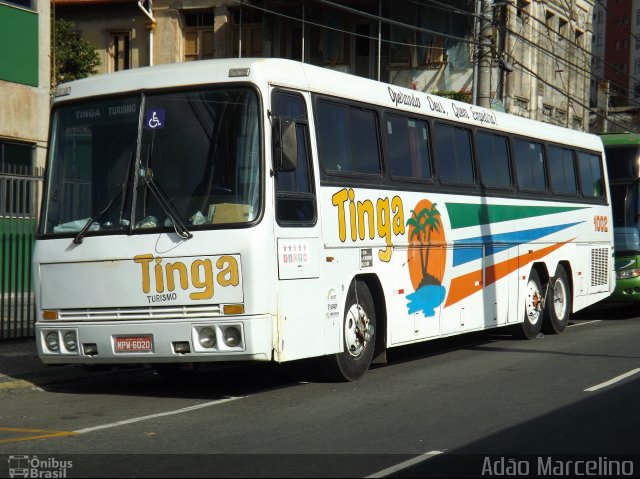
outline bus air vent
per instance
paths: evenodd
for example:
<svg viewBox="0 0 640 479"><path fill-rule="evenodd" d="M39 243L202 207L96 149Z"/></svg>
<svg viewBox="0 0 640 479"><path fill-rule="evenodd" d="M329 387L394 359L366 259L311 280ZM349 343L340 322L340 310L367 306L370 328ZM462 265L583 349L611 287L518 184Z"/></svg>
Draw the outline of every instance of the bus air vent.
<svg viewBox="0 0 640 479"><path fill-rule="evenodd" d="M594 287L608 285L609 279L609 252L608 248L595 248L591 250L591 286Z"/></svg>

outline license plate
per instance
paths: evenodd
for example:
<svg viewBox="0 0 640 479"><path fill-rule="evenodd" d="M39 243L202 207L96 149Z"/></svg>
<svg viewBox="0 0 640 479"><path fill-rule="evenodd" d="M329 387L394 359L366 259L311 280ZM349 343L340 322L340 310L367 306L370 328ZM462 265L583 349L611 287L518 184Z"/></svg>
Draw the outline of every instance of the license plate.
<svg viewBox="0 0 640 479"><path fill-rule="evenodd" d="M115 337L115 352L149 352L152 350L153 342L151 336L136 336L132 337Z"/></svg>

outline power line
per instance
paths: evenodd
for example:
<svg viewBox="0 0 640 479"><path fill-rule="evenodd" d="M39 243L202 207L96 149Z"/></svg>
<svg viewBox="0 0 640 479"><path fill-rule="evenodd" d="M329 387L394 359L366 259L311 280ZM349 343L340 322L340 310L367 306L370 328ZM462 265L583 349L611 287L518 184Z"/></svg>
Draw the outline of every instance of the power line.
<svg viewBox="0 0 640 479"><path fill-rule="evenodd" d="M576 76L582 78L584 82L590 79L589 71L576 64L571 62L564 58L559 57L553 52L545 48L541 45L510 29L506 29L507 32L519 40L526 43L549 57L551 61L555 61L558 66L562 63L566 66L568 70L573 72ZM576 99L570 95L561 74L560 76L560 80L564 89L555 88L556 90L568 99L572 101ZM511 62L515 62L513 55ZM587 110L591 110L588 106ZM577 113L574 108L574 113Z"/></svg>
<svg viewBox="0 0 640 479"><path fill-rule="evenodd" d="M583 68L576 64L571 62L565 58L559 57L559 60L568 66L572 66L576 69L572 70L576 73L582 72L584 73L584 77L590 80L604 80L606 77L597 76L590 70ZM551 52L540 45L526 38L525 36L509 30L509 32L536 48L554 57L558 57L557 53ZM586 53L591 57L602 62L602 60L594 54L585 49L579 45L572 43L570 39L563 35L558 31L552 30L554 34L572 44L579 50ZM628 79L635 80L635 78L626 74L607 62L602 63L611 66L617 71L624 74ZM626 98L630 105L640 105L640 102L632 98ZM609 80L612 85L627 89L627 85L622 85L615 81ZM547 27L546 23L528 14L528 17ZM533 26L533 25L529 24L532 31L541 35L545 34Z"/></svg>
<svg viewBox="0 0 640 479"><path fill-rule="evenodd" d="M390 19L349 7L344 6L328 0L314 0L317 2L356 15L414 31L418 31L475 45L479 45L479 42L435 31ZM324 25L247 3L241 0L231 0L236 3L263 11L267 13L314 26L376 41L381 41L391 44L413 47L428 47L410 43L406 43L375 37ZM505 29L506 32L513 35L518 39L541 51L556 61L561 62L568 67L573 67L572 71L577 75L582 75L586 80L591 78L590 71L542 47L521 34L510 29ZM546 85L563 95L570 101L590 112L603 117L581 101L569 94L562 78L564 90L548 82L519 62L515 62L521 71L533 76ZM426 0L432 3L438 4L444 9L456 13L464 13L464 11L434 0ZM549 32L550 28L545 23L529 14L527 18L532 18L546 27ZM531 30L541 35L545 34L530 25ZM585 52L592 56L592 54L577 44L576 48ZM427 6L413 0L405 0L418 5ZM560 33L554 31L560 38L570 40ZM476 17L475 13L465 12L469 15ZM610 120L609 121L617 126L624 127ZM525 27L523 22L521 30Z"/></svg>
<svg viewBox="0 0 640 479"><path fill-rule="evenodd" d="M585 79L590 80L595 79L591 70L571 62L567 59L560 57L555 53L542 48L522 35L518 36L534 47L543 50L557 62L562 61L565 65L573 67L573 71L577 74L582 72ZM602 61L602 59L598 57L589 50L578 44L574 43L572 39L564 35L559 31L553 30L554 34L571 44L575 49L591 59ZM450 5L445 4L437 0L425 0L432 4L438 5L441 9L450 11L455 13L464 14L475 17L482 16L471 12L464 11ZM521 8L515 8L528 15L527 17L544 26L548 31L551 30L547 23L534 16L530 15ZM609 66L626 77L631 80L637 80L635 77L620 70L614 65L604 62L605 65ZM531 29L540 35L544 35L544 33L530 25ZM411 3L424 6L425 4L411 0L405 0ZM573 24L568 17L567 23L573 30ZM620 85L613 81L614 86L620 86L626 89L626 85ZM633 99L629 99L630 103L640 104ZM596 81L604 79L599 77L595 76ZM510 30L509 31L517 36L518 34ZM562 49L567 52L567 48ZM567 9L567 5L565 5L565 10ZM597 2L602 4L600 0Z"/></svg>
<svg viewBox="0 0 640 479"><path fill-rule="evenodd" d="M559 90L556 86L549 83L533 71L521 63L516 61L513 66L518 68L525 73L526 73L540 81L551 88L567 96L568 99L570 99L587 110L588 111L592 111L589 107L583 103L567 94ZM612 120L610 117L601 114L596 111L592 112L597 116L606 119L610 123L623 129L624 130L632 130L627 126ZM634 130L633 129L632 133L640 133L640 131Z"/></svg>
<svg viewBox="0 0 640 479"><path fill-rule="evenodd" d="M528 39L522 34L507 28L504 30L533 47L538 49L547 55L558 64L561 62L566 66L568 70L573 72L578 76L580 76L586 80L591 80L592 76L591 71L586 68L558 55L557 53L544 48L540 45ZM431 3L439 5L444 9L456 13L461 13L462 11L454 7L442 3L436 0L426 0ZM559 37L570 42L578 50L585 54L593 55L589 51L579 45L574 45L569 38L554 30L553 31ZM569 100L575 100L570 96L564 83L564 80L560 74L560 81L563 83L564 91L557 88L555 89ZM527 16L544 25L547 31L551 31L550 27L544 22L535 17L524 12ZM530 28L534 32L551 39L549 34L545 34L530 24ZM466 12L469 16L482 17L482 15L477 15L470 12ZM521 32L524 28L526 21L522 21ZM414 1L407 0L414 4L425 5ZM563 48L563 51L568 53L568 48ZM513 59L513 49L509 56ZM571 108L576 112L572 103ZM515 50L516 45L512 46ZM586 110L590 111L589 106Z"/></svg>
<svg viewBox="0 0 640 479"><path fill-rule="evenodd" d="M638 85L640 81L639 77L635 77L620 69L617 66L601 60L604 66L609 66L618 76L623 77ZM612 82L614 86L619 88L619 89L628 93L627 97L632 103L639 104L637 101L631 100L631 84L621 85L616 82ZM627 23L625 29L630 37L635 40L636 46L640 43L640 37L632 32ZM607 7L601 0L597 0L597 2L606 13L607 19L612 16L610 11ZM606 34L607 30L605 20L605 51L606 49ZM619 28L620 26L616 21L616 27ZM632 13L630 8L628 13ZM631 61L629 65L631 68Z"/></svg>
<svg viewBox="0 0 640 479"><path fill-rule="evenodd" d="M583 73L584 78L591 79L590 70L577 64L572 62L565 58L560 57L554 52L545 48L534 41L527 38L522 34L508 28L505 31L536 49L557 61L561 61L568 67L573 67L573 71L576 73ZM544 36L544 33L536 30L536 32ZM513 58L513 54L509 56Z"/></svg>
<svg viewBox="0 0 640 479"><path fill-rule="evenodd" d="M473 17L478 18L482 16L470 11L459 9L451 5L443 3L439 1L435 0L425 0L434 6L431 8L437 8L441 10L453 11L453 12ZM418 1L414 0L403 0L406 2L414 4L420 6L427 6L427 5Z"/></svg>
<svg viewBox="0 0 640 479"><path fill-rule="evenodd" d="M616 66L608 62L606 62L591 51L579 45L573 43L571 38L564 36L560 31L553 31L559 37L572 43L580 51L591 58L601 62L602 64L610 67L618 73L630 80L638 80L637 78L621 70ZM529 14L522 9L518 9L526 14L529 18L542 25L548 28L547 24L538 18ZM596 80L602 80L606 78L602 77L598 77L589 72L590 79L591 78L595 77ZM540 31L534 28L533 25L529 25L534 32L540 33ZM626 89L626 86L614 82L615 85ZM573 25L569 20L569 25ZM600 0L597 1L602 5Z"/></svg>
<svg viewBox="0 0 640 479"><path fill-rule="evenodd" d="M573 109L574 113L577 115L574 105L574 103L583 108L590 113L594 114L598 117L606 119L610 123L624 130L632 130L629 126L616 122L609 117L598 112L597 108L593 109L588 105L583 102L577 97L572 96L569 92L561 76L561 80L563 85L562 89L546 80L523 64L514 59L513 62L514 66L517 66L519 70L535 78L542 83L566 97L569 103L569 107ZM545 53L550 54L551 52L530 41L525 38L521 38L525 41L540 49ZM510 30L507 30L511 33L516 34ZM580 72L576 71L577 75Z"/></svg>
<svg viewBox="0 0 640 479"><path fill-rule="evenodd" d="M559 75L564 91L568 93L568 89L567 89L562 73ZM575 115L579 115L575 108L571 99L567 96L569 104ZM559 71L560 67L560 63L558 60L558 55L555 55L554 58ZM547 26L547 37L551 42L551 36L549 27ZM565 53L570 54L568 47L565 51ZM576 76L580 74L576 71Z"/></svg>
<svg viewBox="0 0 640 479"><path fill-rule="evenodd" d="M479 42L465 38L443 33L417 26L408 24L373 14L368 13L354 8L349 7L327 0L312 0L319 3L334 7L336 9L345 11L352 14L373 20L380 21L390 25L398 26L412 30L462 42L475 45L479 45Z"/></svg>
<svg viewBox="0 0 640 479"><path fill-rule="evenodd" d="M578 44L574 44L571 39L561 34L559 31L551 30L547 24L539 19L531 15L527 15L527 19L532 19L544 26L549 31L551 31L561 39L571 43L577 49L592 56L594 55ZM556 58L559 58L557 54L541 47L540 45L531 40L530 40L523 35L509 30L509 31L522 40L548 54ZM590 79L591 77L591 71L572 62L564 58L560 57L559 59L569 66L573 67L578 71L584 72L586 77ZM532 31L548 38L549 36L529 24ZM523 29L526 22L523 20ZM562 50L566 52L567 48Z"/></svg>
<svg viewBox="0 0 640 479"><path fill-rule="evenodd" d="M603 0L596 0L597 2L603 9L607 14L607 16L610 15L609 9L607 7L602 1ZM627 27L626 29L629 33L631 37L637 41L640 41L640 36L636 35Z"/></svg>
<svg viewBox="0 0 640 479"><path fill-rule="evenodd" d="M585 80L591 80L593 76L590 70L568 60L532 41L528 39L522 34L507 28L505 31L511 34L547 55L558 65L561 61L569 70L574 72L576 76L581 77ZM560 74L560 80L562 84L562 88L557 87L520 63L516 62L520 67L520 70L532 76L567 98L570 107L577 116L574 104L578 105L587 111L601 117L606 118L605 116L591 109L590 105L586 104L570 94ZM577 50L588 56L598 58L592 52L573 42L559 31L552 30L546 23L534 16L528 15L528 17L545 26L547 30L547 35L539 30L530 25L532 31L546 37L551 41L549 32L553 31L554 34L571 44ZM458 9L441 3L435 0L427 0L427 1L441 5L446 9L459 13ZM611 123L624 129L628 128L609 119ZM565 53L570 53L568 48L562 48ZM523 20L521 30L524 29L525 22ZM569 26L573 25L568 20ZM469 13L470 15L475 16L475 14ZM512 54L509 57L514 58ZM515 49L515 43L513 47Z"/></svg>
<svg viewBox="0 0 640 479"><path fill-rule="evenodd" d="M263 12L305 24L350 35L356 37L364 38L376 41L381 41L388 44L398 45L410 47L425 48L439 48L428 45L422 45L414 43L410 43L387 39L383 39L351 31L329 26L286 14L248 3L243 0L229 0L242 6L259 10ZM447 37L468 43L476 44L476 42L464 38L431 31L412 25L376 16L386 23L392 22L403 28L418 31L425 31L431 33L436 36L440 36ZM323 0L314 0L318 2Z"/></svg>
<svg viewBox="0 0 640 479"><path fill-rule="evenodd" d="M591 51L580 45L574 43L572 39L564 35L559 31L553 30L554 34L558 35L558 37L572 44L580 52L591 59L595 59L610 67L630 80L638 81L639 79L621 70L614 65L607 62L605 62ZM532 15L531 15L522 8L518 7L513 0L508 0L507 3L513 5L519 11L525 14L529 18L549 29L547 23ZM449 5L444 4L436 0L425 0L427 1L442 6L443 9L459 13L464 12ZM594 76L590 70L583 69L588 79L592 79ZM567 17L567 22L571 28L575 31L573 23L570 20L570 16ZM535 33L543 34L540 30L536 29L530 23L530 27ZM467 15L476 16L476 14L467 11ZM615 86L627 87L614 82ZM640 39L631 33L632 36L640 41ZM565 5L565 10L572 10ZM595 79L600 80L605 78L595 77ZM599 4L603 5L601 0L597 0ZM577 68L581 68L574 64L570 64ZM566 59L560 59L563 61L568 62ZM523 25L527 22L524 20ZM635 103L633 100L629 100Z"/></svg>

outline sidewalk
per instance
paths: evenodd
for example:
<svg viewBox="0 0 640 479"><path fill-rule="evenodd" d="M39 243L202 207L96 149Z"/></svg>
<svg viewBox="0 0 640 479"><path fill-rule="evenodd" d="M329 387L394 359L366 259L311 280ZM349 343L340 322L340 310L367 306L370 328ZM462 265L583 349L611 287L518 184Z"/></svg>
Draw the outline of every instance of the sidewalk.
<svg viewBox="0 0 640 479"><path fill-rule="evenodd" d="M79 365L70 364L66 365L46 365L39 359L34 338L26 340L6 340L0 341L0 393L7 390L40 387L61 383L80 380L86 378L91 378L120 373L126 370L131 371L135 369L140 370L140 368L109 368L94 370L88 370Z"/></svg>
<svg viewBox="0 0 640 479"><path fill-rule="evenodd" d="M0 341L0 390L39 386L51 383L84 376L86 373L76 366L45 366L38 357L35 341L31 339L26 340L6 340Z"/></svg>
<svg viewBox="0 0 640 479"><path fill-rule="evenodd" d="M4 340L0 341L0 374L7 376L21 376L48 369L40 360L37 355L36 345L34 339L27 339L25 340Z"/></svg>

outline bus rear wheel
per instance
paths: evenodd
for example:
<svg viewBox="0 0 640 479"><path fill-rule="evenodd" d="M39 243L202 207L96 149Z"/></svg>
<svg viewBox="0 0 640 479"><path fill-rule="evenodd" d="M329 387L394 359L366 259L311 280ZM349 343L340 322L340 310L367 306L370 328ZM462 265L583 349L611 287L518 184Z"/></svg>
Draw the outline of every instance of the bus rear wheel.
<svg viewBox="0 0 640 479"><path fill-rule="evenodd" d="M542 327L544 310L543 307L543 291L538 273L535 269L532 269L527 284L525 294L525 305L524 318L523 322L516 331L516 335L523 339L535 339L541 331Z"/></svg>
<svg viewBox="0 0 640 479"><path fill-rule="evenodd" d="M348 291L343 322L343 352L337 354L330 358L329 371L331 376L340 380L354 381L362 377L370 367L375 345L376 325L376 318L373 300L369 289L363 281L354 281Z"/></svg>
<svg viewBox="0 0 640 479"><path fill-rule="evenodd" d="M562 332L567 326L571 313L572 303L571 292L566 272L564 267L558 266L555 276L550 279L545 304L545 311L543 325L543 332L550 334L557 334Z"/></svg>

